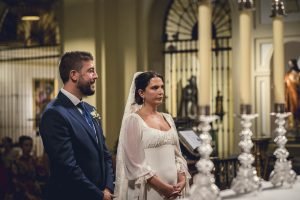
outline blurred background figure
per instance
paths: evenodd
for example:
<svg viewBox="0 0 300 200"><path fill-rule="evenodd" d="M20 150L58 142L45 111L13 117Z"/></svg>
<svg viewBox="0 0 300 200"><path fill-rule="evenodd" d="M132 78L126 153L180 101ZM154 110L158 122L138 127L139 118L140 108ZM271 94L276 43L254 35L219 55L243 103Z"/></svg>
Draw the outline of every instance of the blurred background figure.
<svg viewBox="0 0 300 200"><path fill-rule="evenodd" d="M2 148L3 146L2 155L2 159L5 167L7 168L11 168L12 163L19 157L20 153L16 147L15 149L12 138L8 137L4 137L2 140Z"/></svg>
<svg viewBox="0 0 300 200"><path fill-rule="evenodd" d="M300 72L299 68L297 64L297 59L290 59L288 63L289 67L289 68L285 76L285 92L286 110L292 113L292 115L289 120L289 127L291 128L295 128L297 129L300 123L300 95Z"/></svg>
<svg viewBox="0 0 300 200"><path fill-rule="evenodd" d="M33 139L28 136L20 136L19 140L19 144L22 151L22 155L12 164L13 198L15 200L41 200L41 192L40 187L37 180L37 172L36 174L37 165L36 158L31 155L33 146Z"/></svg>
<svg viewBox="0 0 300 200"><path fill-rule="evenodd" d="M5 167L2 157L1 153L0 156L0 198L1 200L4 199L8 199L9 189L9 180L8 171Z"/></svg>
<svg viewBox="0 0 300 200"><path fill-rule="evenodd" d="M42 155L37 158L36 167L36 169L37 181L40 187L43 198L46 191L45 192L45 187L50 175L49 163L49 159L48 156L45 151L44 151Z"/></svg>
<svg viewBox="0 0 300 200"><path fill-rule="evenodd" d="M12 167L13 163L17 160L20 155L20 151L19 150L13 142L12 138L8 137L4 137L1 141L2 142L1 147L2 147L0 157L0 185L0 199L4 199L7 200L12 199L13 188L12 181Z"/></svg>

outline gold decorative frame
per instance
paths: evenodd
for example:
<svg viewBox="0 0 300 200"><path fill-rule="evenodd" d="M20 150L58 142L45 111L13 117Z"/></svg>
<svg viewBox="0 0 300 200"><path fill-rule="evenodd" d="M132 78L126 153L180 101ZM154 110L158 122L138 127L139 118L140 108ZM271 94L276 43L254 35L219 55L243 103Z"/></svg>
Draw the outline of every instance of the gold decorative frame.
<svg viewBox="0 0 300 200"><path fill-rule="evenodd" d="M58 83L56 79L52 78L35 78L34 77L32 86L33 90L33 118L34 123L33 125L34 129L38 130L38 128L41 116L48 103L55 97L57 93Z"/></svg>

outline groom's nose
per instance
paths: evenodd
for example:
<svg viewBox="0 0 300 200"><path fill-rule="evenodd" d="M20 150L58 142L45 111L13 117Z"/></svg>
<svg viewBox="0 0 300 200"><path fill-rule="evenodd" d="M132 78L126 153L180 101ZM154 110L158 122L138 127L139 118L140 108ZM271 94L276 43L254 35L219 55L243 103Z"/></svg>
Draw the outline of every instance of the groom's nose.
<svg viewBox="0 0 300 200"><path fill-rule="evenodd" d="M98 79L98 75L96 71L95 70L94 77L96 79Z"/></svg>

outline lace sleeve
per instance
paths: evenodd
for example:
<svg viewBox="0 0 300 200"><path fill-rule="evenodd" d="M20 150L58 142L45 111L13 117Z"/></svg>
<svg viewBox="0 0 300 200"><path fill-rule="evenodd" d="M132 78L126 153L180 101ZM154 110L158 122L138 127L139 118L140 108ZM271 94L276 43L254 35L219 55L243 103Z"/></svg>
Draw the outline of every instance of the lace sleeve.
<svg viewBox="0 0 300 200"><path fill-rule="evenodd" d="M140 178L144 179L144 180L149 178L154 175L154 173L150 166L145 162L145 155L143 146L142 141L142 133L138 118L133 114L133 115L131 115L126 119L124 128L126 135L126 137L124 137L124 142L123 146L124 150L124 162L126 167L125 168L126 175L128 180L136 180Z"/></svg>

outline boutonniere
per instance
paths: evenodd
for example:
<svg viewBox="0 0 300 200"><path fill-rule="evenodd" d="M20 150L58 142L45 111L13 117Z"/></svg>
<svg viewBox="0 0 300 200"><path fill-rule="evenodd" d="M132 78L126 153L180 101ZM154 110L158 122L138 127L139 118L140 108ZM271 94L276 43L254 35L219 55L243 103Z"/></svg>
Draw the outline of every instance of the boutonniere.
<svg viewBox="0 0 300 200"><path fill-rule="evenodd" d="M101 116L100 115L95 108L92 109L94 110L90 113L93 119L101 121L99 120L101 120Z"/></svg>

